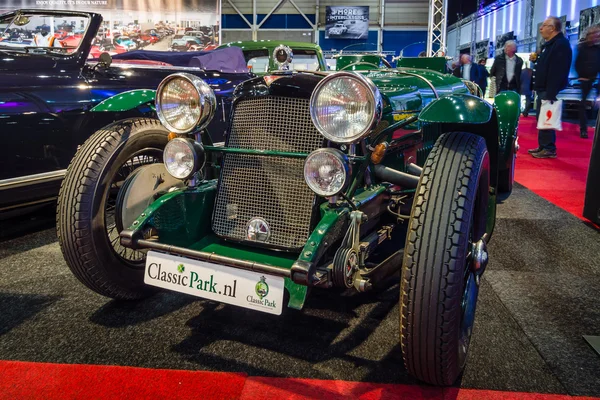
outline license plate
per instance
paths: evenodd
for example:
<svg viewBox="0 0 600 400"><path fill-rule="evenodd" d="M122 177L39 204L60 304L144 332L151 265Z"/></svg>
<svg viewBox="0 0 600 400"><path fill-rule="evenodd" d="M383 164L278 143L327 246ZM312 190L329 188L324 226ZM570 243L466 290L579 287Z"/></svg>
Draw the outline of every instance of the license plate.
<svg viewBox="0 0 600 400"><path fill-rule="evenodd" d="M150 251L147 255L144 279L146 284L163 288L233 305L273 314L280 315L282 311L284 284L284 278L225 266L204 261L196 260Z"/></svg>

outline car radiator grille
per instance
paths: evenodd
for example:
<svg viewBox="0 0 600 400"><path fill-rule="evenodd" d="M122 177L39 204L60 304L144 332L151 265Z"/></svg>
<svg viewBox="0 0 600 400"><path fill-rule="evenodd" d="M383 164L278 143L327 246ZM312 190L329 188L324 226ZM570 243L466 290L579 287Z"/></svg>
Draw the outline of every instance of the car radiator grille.
<svg viewBox="0 0 600 400"><path fill-rule="evenodd" d="M304 246L310 233L310 224L315 196L306 184L303 177L304 159L256 155L228 153L224 155L223 165L213 218L213 230L218 236L240 241L247 240L248 223L255 218L262 218L270 227L270 236L264 245L281 248L299 249ZM323 139L314 126L310 117L308 99L301 99L269 96L244 100L236 103L227 147L249 149L309 153L323 146Z"/></svg>

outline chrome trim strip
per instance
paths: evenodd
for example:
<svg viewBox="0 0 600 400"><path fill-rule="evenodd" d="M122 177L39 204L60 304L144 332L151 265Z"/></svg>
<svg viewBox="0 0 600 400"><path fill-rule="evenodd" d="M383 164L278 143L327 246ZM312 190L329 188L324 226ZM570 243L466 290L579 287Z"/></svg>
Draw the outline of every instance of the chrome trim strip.
<svg viewBox="0 0 600 400"><path fill-rule="evenodd" d="M14 178L5 179L0 181L0 190L6 189L10 187L14 187L32 183L40 183L40 181L51 181L60 179L64 178L67 170L65 169L55 171L37 174Z"/></svg>
<svg viewBox="0 0 600 400"><path fill-rule="evenodd" d="M160 243L154 240L138 239L134 239L131 248L140 249L150 249L185 257L228 265L229 266L256 272L260 272L282 277L287 278L292 278L291 270L286 268L250 261L243 260L221 255L186 248L177 246ZM121 234L121 244L129 248L129 244L127 234L132 232L123 231ZM126 233L124 238L123 232Z"/></svg>
<svg viewBox="0 0 600 400"><path fill-rule="evenodd" d="M46 198L39 200L26 203L22 203L0 208L0 212L5 212L17 209L30 207L46 203L50 203L57 200L58 196Z"/></svg>
<svg viewBox="0 0 600 400"><path fill-rule="evenodd" d="M111 64L109 68L116 68L124 70L133 69L148 69L157 70L178 71L176 72L185 71L193 71L195 72L200 71L204 71L203 69L196 67L183 66L163 65L150 65L130 63L125 63L129 60L124 60L126 62Z"/></svg>

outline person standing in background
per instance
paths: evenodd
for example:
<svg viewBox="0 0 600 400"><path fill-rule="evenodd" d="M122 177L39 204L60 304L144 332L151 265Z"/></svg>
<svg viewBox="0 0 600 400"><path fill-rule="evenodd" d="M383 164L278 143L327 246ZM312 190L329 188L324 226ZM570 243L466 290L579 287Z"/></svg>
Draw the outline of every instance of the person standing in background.
<svg viewBox="0 0 600 400"><path fill-rule="evenodd" d="M577 73L581 89L581 101L579 107L580 138L588 138L587 131L586 101L600 70L600 26L592 26L587 31L585 37L578 46L578 52L575 63L575 69Z"/></svg>
<svg viewBox="0 0 600 400"><path fill-rule="evenodd" d="M526 64L524 64L525 68L522 69L520 83L520 93L525 99L525 106L523 112L523 116L527 117L531 107L532 99L533 70Z"/></svg>
<svg viewBox="0 0 600 400"><path fill-rule="evenodd" d="M536 67L534 83L534 89L537 94L536 108L538 121L540 117L541 100L556 101L558 93L566 87L568 83L568 76L572 60L572 51L568 39L562 34L562 24L559 18L553 16L547 18L540 27L540 32L545 42L541 48L541 53L536 60ZM527 150L534 158L557 158L556 145L556 134L555 130L538 130L538 148Z"/></svg>
<svg viewBox="0 0 600 400"><path fill-rule="evenodd" d="M504 52L495 57L493 64L490 71L490 75L496 78L497 91L498 93L509 90L520 92L520 82L523 60L516 55L517 48L516 41L510 40L504 44Z"/></svg>
<svg viewBox="0 0 600 400"><path fill-rule="evenodd" d="M471 57L467 54L462 54L460 57L460 65L455 68L453 72L454 76L477 83L478 83L479 79L479 67L471 62Z"/></svg>
<svg viewBox="0 0 600 400"><path fill-rule="evenodd" d="M487 59L483 58L478 61L478 67L480 68L479 75L479 80L478 84L482 90L484 98L485 98L485 94L487 89L487 80L489 76L489 74L485 65L487 60Z"/></svg>

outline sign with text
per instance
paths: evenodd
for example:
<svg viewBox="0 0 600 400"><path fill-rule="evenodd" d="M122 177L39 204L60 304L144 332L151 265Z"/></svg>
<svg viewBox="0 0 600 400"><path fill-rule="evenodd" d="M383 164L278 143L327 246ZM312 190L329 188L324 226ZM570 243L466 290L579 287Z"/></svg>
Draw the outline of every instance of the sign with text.
<svg viewBox="0 0 600 400"><path fill-rule="evenodd" d="M329 39L361 39L366 40L368 36L369 20L369 6L326 6L325 37Z"/></svg>
<svg viewBox="0 0 600 400"><path fill-rule="evenodd" d="M101 53L106 52L113 56L134 50L177 51L181 52L211 50L220 45L220 0L191 0L159 1L160 7L156 7L156 0L3 0L0 5L0 11L12 11L16 9L58 10L100 13L103 19L102 26L96 31L90 58L97 58ZM31 20L40 21L37 26L11 27L9 33L16 37L7 38L27 43L43 26L48 33L58 39L62 46L78 46L85 33L89 21L81 17L76 18L65 14L56 13L45 16L37 16Z"/></svg>
<svg viewBox="0 0 600 400"><path fill-rule="evenodd" d="M204 261L189 259L168 254L150 251L147 255L144 280L146 284L193 295L262 312L280 315L282 311L284 291L284 278L246 270L239 269Z"/></svg>

